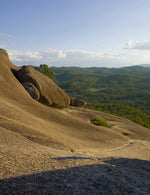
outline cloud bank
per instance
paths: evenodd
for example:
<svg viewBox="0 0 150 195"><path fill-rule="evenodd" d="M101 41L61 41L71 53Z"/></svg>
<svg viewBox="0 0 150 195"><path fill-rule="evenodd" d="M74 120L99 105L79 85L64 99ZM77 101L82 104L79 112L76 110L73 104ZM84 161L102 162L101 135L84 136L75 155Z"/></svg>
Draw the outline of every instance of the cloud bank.
<svg viewBox="0 0 150 195"><path fill-rule="evenodd" d="M143 50L150 50L150 42L146 41L136 41L134 44L132 40L129 40L128 43L127 43L125 48L123 49L128 49Z"/></svg>
<svg viewBox="0 0 150 195"><path fill-rule="evenodd" d="M150 57L149 42L137 42L134 44L130 40L126 45L126 47L116 52L107 53L90 51L73 49L65 50L58 50L50 48L45 51L26 51L24 52L20 50L8 50L9 55L12 62L17 65L35 65L39 66L39 65L44 63L50 66L73 66L88 67L92 66L101 67L119 67L137 64L150 64ZM143 49L146 48L148 49Z"/></svg>
<svg viewBox="0 0 150 195"><path fill-rule="evenodd" d="M39 53L40 52L31 51L27 51L25 52L17 50L8 50L8 53L11 61L12 60L16 65L17 63L17 65L21 63L22 65L22 63L26 64L25 63L30 61L33 62L39 60L43 58Z"/></svg>

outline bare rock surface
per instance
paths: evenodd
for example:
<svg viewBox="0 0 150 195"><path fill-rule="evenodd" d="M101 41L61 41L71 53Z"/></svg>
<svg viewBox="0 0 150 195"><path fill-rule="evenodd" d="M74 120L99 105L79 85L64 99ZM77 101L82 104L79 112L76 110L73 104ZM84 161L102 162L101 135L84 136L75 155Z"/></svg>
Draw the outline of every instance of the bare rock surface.
<svg viewBox="0 0 150 195"><path fill-rule="evenodd" d="M0 180L0 194L36 194L40 195L47 194L70 194L68 195L77 194L83 194L81 195L90 194L97 194L95 195L104 194L108 195L113 194L113 195L120 194L141 194L145 195L149 194L150 190L150 182L149 178L150 170L150 162L136 159L111 158L113 159L103 160L103 163L99 164L89 165L82 166L65 169L54 170L35 174L6 179L4 180ZM79 160L76 157L75 161Z"/></svg>
<svg viewBox="0 0 150 195"><path fill-rule="evenodd" d="M0 50L0 194L4 195L15 194L72 194L140 194L149 194L150 190L150 129L141 126L127 119L96 111L71 106L63 109L54 109L39 103L31 98L22 85L16 78L11 71L20 69L12 64L5 50ZM62 96L58 96L62 91L57 88L55 84L50 85L48 79L36 71L29 68L24 68L25 77L22 76L22 83L27 82L31 82L43 94L45 98L50 95L47 91L47 84L49 91L54 92L57 103L69 101ZM95 125L90 122L95 114L107 120L110 124L110 128Z"/></svg>
<svg viewBox="0 0 150 195"><path fill-rule="evenodd" d="M6 50L0 48L0 53L8 57L8 54Z"/></svg>
<svg viewBox="0 0 150 195"><path fill-rule="evenodd" d="M63 108L69 106L70 102L69 96L65 93L63 89L59 88L53 81L46 76L39 72L29 66L23 66L20 70L15 73L16 77L18 78L21 83L29 82L31 83L39 90L40 94L40 98L39 100L40 102L49 106L55 106L53 107Z"/></svg>

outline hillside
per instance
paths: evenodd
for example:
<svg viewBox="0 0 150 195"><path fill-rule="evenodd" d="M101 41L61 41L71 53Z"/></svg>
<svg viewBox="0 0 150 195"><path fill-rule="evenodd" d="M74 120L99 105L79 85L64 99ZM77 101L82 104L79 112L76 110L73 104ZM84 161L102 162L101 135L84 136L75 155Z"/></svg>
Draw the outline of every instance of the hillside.
<svg viewBox="0 0 150 195"><path fill-rule="evenodd" d="M150 130L139 125L127 119L115 116L105 113L81 108L69 107L62 109L52 108L42 104L31 97L22 85L13 74L12 69L18 70L19 68L13 65L9 59L6 51L0 49L0 143L0 194L45 194L49 193L56 194L64 193L73 194L73 193L80 194L92 193L99 194L106 191L106 194L127 193L131 192L136 193L141 192L148 193L150 184L148 179L147 171L149 171L150 149ZM107 120L110 124L110 128L98 126L91 123L91 120L96 114ZM139 184L142 178L142 185ZM139 171L137 174L137 168Z"/></svg>
<svg viewBox="0 0 150 195"><path fill-rule="evenodd" d="M55 77L54 81L71 96L83 98L87 103L87 108L103 111L120 116L122 116L141 124L142 125L150 128L150 93L150 84L149 86L150 78L150 68L139 66L130 66L132 67L116 68L100 68L96 67L88 68L64 67L60 68L56 67L49 68L55 73Z"/></svg>

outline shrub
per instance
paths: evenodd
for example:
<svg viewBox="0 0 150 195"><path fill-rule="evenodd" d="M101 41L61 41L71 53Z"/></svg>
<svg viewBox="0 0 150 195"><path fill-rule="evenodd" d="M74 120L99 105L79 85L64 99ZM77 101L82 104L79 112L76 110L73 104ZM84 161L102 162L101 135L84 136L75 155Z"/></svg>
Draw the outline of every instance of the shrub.
<svg viewBox="0 0 150 195"><path fill-rule="evenodd" d="M52 71L51 72L48 66L49 65L43 64L41 64L40 67L39 67L43 74L44 74L50 78L51 79L53 79L55 75L54 74Z"/></svg>
<svg viewBox="0 0 150 195"><path fill-rule="evenodd" d="M92 120L92 123L96 125L101 126L110 127L110 126L108 122L108 121L98 116L94 116Z"/></svg>

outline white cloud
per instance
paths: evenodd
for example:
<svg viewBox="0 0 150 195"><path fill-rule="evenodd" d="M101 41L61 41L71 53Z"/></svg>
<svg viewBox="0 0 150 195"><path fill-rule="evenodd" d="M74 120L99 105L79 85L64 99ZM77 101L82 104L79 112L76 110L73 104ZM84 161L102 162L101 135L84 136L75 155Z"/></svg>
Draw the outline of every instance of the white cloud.
<svg viewBox="0 0 150 195"><path fill-rule="evenodd" d="M12 35L10 34L4 33L0 33L0 37L12 37Z"/></svg>
<svg viewBox="0 0 150 195"><path fill-rule="evenodd" d="M58 50L58 58L63 59L61 58L66 58L66 52L64 52L60 50L59 52Z"/></svg>
<svg viewBox="0 0 150 195"><path fill-rule="evenodd" d="M44 63L49 65L50 66L74 66L87 67L91 66L108 67L118 67L136 64L150 63L150 50L146 49L141 50L135 49L122 49L118 51L109 53L96 52L92 51L80 50L73 49L65 50L58 50L50 48L48 50L44 51L25 51L25 52L17 50L8 50L8 51L10 58L14 64L19 65L27 64L36 65L42 64ZM127 43L129 44L127 46L132 48L132 41L131 41Z"/></svg>
<svg viewBox="0 0 150 195"><path fill-rule="evenodd" d="M150 42L146 41L136 41L134 44L132 40L129 40L124 49L128 49L143 50L149 50L150 48Z"/></svg>
<svg viewBox="0 0 150 195"><path fill-rule="evenodd" d="M30 51L22 52L24 51L14 50L8 50L8 53L11 60L16 64L18 64L18 62L24 63L24 64L28 62L32 62L31 63L35 61L35 60L39 60L43 58L42 57L39 53L39 52Z"/></svg>

